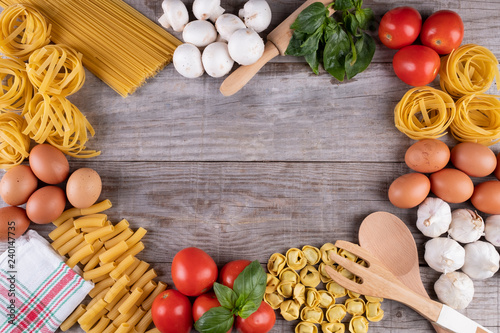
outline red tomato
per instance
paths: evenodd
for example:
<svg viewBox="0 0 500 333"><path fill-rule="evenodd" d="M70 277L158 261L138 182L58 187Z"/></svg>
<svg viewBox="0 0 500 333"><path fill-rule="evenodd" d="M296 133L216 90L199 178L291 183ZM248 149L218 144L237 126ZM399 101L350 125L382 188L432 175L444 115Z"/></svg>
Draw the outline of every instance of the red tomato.
<svg viewBox="0 0 500 333"><path fill-rule="evenodd" d="M274 325L276 320L275 313L271 306L266 303L263 300L258 310L251 315L247 319L243 319L237 316L236 325L237 332L242 333L266 333L270 331Z"/></svg>
<svg viewBox="0 0 500 333"><path fill-rule="evenodd" d="M411 45L403 48L396 53L393 59L393 67L396 74L403 82L413 86L421 86L426 85L434 80L438 73L440 66L440 57L434 50L426 46L418 45Z"/></svg>
<svg viewBox="0 0 500 333"><path fill-rule="evenodd" d="M217 278L218 270L215 262L207 253L200 249L191 246L180 251L175 255L172 263L171 272L173 281L177 289L186 296L197 296L210 290Z"/></svg>
<svg viewBox="0 0 500 333"><path fill-rule="evenodd" d="M219 279L220 283L232 289L234 284L234 280L238 277L238 275L252 262L248 260L236 260L228 263L221 269Z"/></svg>
<svg viewBox="0 0 500 333"><path fill-rule="evenodd" d="M192 319L191 304L188 298L178 291L170 289L159 294L153 301L151 311L153 321L155 325L160 331L162 333L190 333L192 326Z"/></svg>
<svg viewBox="0 0 500 333"><path fill-rule="evenodd" d="M459 47L463 39L464 33L464 26L462 20L458 14L449 10L442 10L434 13L424 22L420 36L421 42L425 45L433 49L440 54L448 54L453 50Z"/></svg>
<svg viewBox="0 0 500 333"><path fill-rule="evenodd" d="M212 308L221 306L214 292L208 292L197 297L193 304L192 310L193 318L195 322L202 317L203 314ZM226 333L230 333L232 329L231 329Z"/></svg>
<svg viewBox="0 0 500 333"><path fill-rule="evenodd" d="M397 7L387 12L382 18L380 23L378 32L381 42L388 47L392 49L399 49L405 46L411 45L417 38L421 30L422 24L422 19L420 13L412 7Z"/></svg>

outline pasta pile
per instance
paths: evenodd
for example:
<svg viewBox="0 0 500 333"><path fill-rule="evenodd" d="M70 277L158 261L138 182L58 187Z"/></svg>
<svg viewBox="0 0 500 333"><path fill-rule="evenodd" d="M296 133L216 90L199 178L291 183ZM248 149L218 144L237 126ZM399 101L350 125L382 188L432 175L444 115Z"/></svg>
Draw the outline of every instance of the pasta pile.
<svg viewBox="0 0 500 333"><path fill-rule="evenodd" d="M167 284L152 280L158 276L154 269L149 269L149 264L134 257L144 249L144 245L141 240L147 231L141 227L134 232L129 227L129 223L125 219L114 225L108 219L102 212L111 207L111 201L105 200L86 209L70 208L52 223L58 227L48 235L53 241L51 245L62 256L68 256L66 263L72 268L79 263L83 265L83 279L94 281L95 287L88 293L92 299L86 306L82 304L59 326L63 332L78 323L85 332L98 333L116 333L133 331L138 333L151 332L159 332L155 329L147 331L152 322L151 308L154 298L166 289Z"/></svg>
<svg viewBox="0 0 500 333"><path fill-rule="evenodd" d="M52 24L52 41L68 45L83 54L83 63L88 69L117 92L124 97L131 94L149 78L153 76L166 65L171 62L174 50L181 42L157 25L121 0L22 0L23 3L35 6L41 10ZM19 0L0 0L0 5L7 6L19 2Z"/></svg>
<svg viewBox="0 0 500 333"><path fill-rule="evenodd" d="M26 126L26 121L19 115L13 112L3 113L0 112L0 168L7 169L17 165L21 164L24 159L29 156L28 150L30 145L30 138L22 133Z"/></svg>
<svg viewBox="0 0 500 333"><path fill-rule="evenodd" d="M3 88L0 91L0 112L15 112L20 110L22 111L26 110L27 106L33 95L33 88L28 78L25 63L19 59L13 58L0 58L0 80Z"/></svg>
<svg viewBox="0 0 500 333"><path fill-rule="evenodd" d="M286 254L276 253L271 256L267 265L268 270L266 292L263 300L274 309L279 309L283 318L288 321L301 319L295 329L295 333L302 333L319 332L316 325L320 325L323 333L345 332L345 324L343 320L349 315L349 331L353 333L364 333L368 331L369 321L374 322L379 321L384 317L384 312L381 308L382 298L366 296L362 299L360 294L347 290L333 281L325 271L325 267L329 266L334 268L347 278L356 279L354 275L342 267L335 264L329 256L332 251L353 261L364 265L364 262L345 250L340 250L330 243L326 243L320 249L307 245L301 249L295 248L289 249ZM317 289L321 282L325 285L325 290ZM346 297L342 303L337 303L338 299Z"/></svg>

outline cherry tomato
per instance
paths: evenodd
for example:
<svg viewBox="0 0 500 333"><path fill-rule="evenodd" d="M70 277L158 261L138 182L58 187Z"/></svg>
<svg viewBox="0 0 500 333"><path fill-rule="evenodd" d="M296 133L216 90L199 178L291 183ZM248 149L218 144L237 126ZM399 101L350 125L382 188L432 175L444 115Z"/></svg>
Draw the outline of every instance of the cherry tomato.
<svg viewBox="0 0 500 333"><path fill-rule="evenodd" d="M274 325L276 320L275 313L271 306L263 301L257 311L245 319L240 318L242 317L237 317L236 326L237 332L242 333L266 333L270 331Z"/></svg>
<svg viewBox="0 0 500 333"><path fill-rule="evenodd" d="M449 10L442 10L434 13L424 22L420 36L422 44L432 48L438 53L443 55L448 54L455 49L459 47L463 39L464 33L464 26L462 20L458 14Z"/></svg>
<svg viewBox="0 0 500 333"><path fill-rule="evenodd" d="M162 333L188 333L191 331L193 318L192 319L191 304L188 298L177 290L170 289L159 294L153 301L151 309L152 318L155 325L160 331Z"/></svg>
<svg viewBox="0 0 500 333"><path fill-rule="evenodd" d="M440 57L434 50L426 46L418 45L411 45L403 48L396 53L393 59L393 67L396 74L403 82L413 86L421 86L426 85L434 80L438 73L440 66Z"/></svg>
<svg viewBox="0 0 500 333"><path fill-rule="evenodd" d="M405 46L411 45L417 38L421 30L422 24L422 19L420 13L412 7L397 7L387 12L382 18L380 23L378 32L381 42L386 46L392 49L399 49Z"/></svg>
<svg viewBox="0 0 500 333"><path fill-rule="evenodd" d="M236 260L228 263L221 269L219 279L220 283L232 289L234 284L234 280L238 277L238 275L252 262L248 260Z"/></svg>
<svg viewBox="0 0 500 333"><path fill-rule="evenodd" d="M195 322L202 317L203 314L212 308L221 306L214 292L208 292L197 297L193 304L192 310L193 316ZM227 332L230 333L232 329Z"/></svg>
<svg viewBox="0 0 500 333"><path fill-rule="evenodd" d="M215 261L205 252L199 248L191 247L179 251L174 257L171 269L172 279L177 289L186 296L198 296L210 290L217 278L218 271Z"/></svg>

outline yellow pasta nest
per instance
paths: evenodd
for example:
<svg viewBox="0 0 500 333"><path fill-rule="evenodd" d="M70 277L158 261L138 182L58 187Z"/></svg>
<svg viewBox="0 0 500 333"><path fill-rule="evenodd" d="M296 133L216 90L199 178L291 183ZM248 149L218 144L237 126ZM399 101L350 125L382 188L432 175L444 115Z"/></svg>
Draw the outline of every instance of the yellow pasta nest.
<svg viewBox="0 0 500 333"><path fill-rule="evenodd" d="M457 114L450 126L450 130L453 136L458 140L464 142L474 142L486 145L492 145L500 141L500 103L498 96L483 94L477 94L473 95L468 95L463 97L456 102L456 106Z"/></svg>
<svg viewBox="0 0 500 333"><path fill-rule="evenodd" d="M20 164L29 154L30 140L28 136L22 133L26 126L26 121L19 115L13 112L1 113L0 111L0 168L7 169Z"/></svg>
<svg viewBox="0 0 500 333"><path fill-rule="evenodd" d="M16 111L23 110L30 100L33 94L33 88L27 76L25 65L22 61L14 58L10 59L8 58L0 58L0 80L2 84L2 88L0 91L0 111Z"/></svg>
<svg viewBox="0 0 500 333"><path fill-rule="evenodd" d="M412 139L417 140L428 138L438 138L446 134L445 131L452 122L456 114L455 104L451 96L442 91L429 87L425 86L410 89L396 106L394 111L395 125L398 129Z"/></svg>
<svg viewBox="0 0 500 333"><path fill-rule="evenodd" d="M85 145L89 138L87 131L92 137L95 133L94 129L78 108L65 98L60 96L50 96L46 94L36 93L30 102L26 112L23 114L27 122L27 126L22 132L38 143L42 143L46 141L70 156L84 158L94 157L101 153L94 150L87 150Z"/></svg>
<svg viewBox="0 0 500 333"><path fill-rule="evenodd" d="M439 73L440 77L440 85L443 90L455 98L459 98L467 94L482 93L489 89L495 77L497 81L497 88L499 88L500 74L498 68L498 61L494 54L486 48L475 44L468 44L458 48L442 59Z"/></svg>
<svg viewBox="0 0 500 333"><path fill-rule="evenodd" d="M27 60L31 52L44 46L50 43L50 39L51 25L47 23L46 19L39 11L32 7L25 5L17 4L6 7L0 15L0 52L10 57L16 57L22 60Z"/></svg>
<svg viewBox="0 0 500 333"><path fill-rule="evenodd" d="M63 44L57 44L55 45L49 45L37 50L30 55L27 66L28 77L33 85L39 92L54 95L68 96L78 91L82 86L85 80L85 73L82 62L82 54Z"/></svg>

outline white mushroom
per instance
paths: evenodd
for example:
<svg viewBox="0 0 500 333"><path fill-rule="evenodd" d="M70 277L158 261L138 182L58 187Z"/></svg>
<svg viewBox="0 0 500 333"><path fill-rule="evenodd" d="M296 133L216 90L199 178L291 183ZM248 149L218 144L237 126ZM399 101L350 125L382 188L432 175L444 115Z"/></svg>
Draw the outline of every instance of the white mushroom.
<svg viewBox="0 0 500 333"><path fill-rule="evenodd" d="M216 29L220 36L222 40L228 41L232 34L237 30L247 28L243 22L240 18L235 15L231 14L223 14L216 20L215 25Z"/></svg>
<svg viewBox="0 0 500 333"><path fill-rule="evenodd" d="M203 20L196 20L187 24L183 32L183 38L185 43L189 43L194 45L198 47L204 47L211 43L215 41L217 37L217 33L213 24L207 21Z"/></svg>
<svg viewBox="0 0 500 333"><path fill-rule="evenodd" d="M202 62L204 67L207 74L213 77L221 77L229 73L233 66L234 62L232 58L230 57L227 44L223 42L216 42L207 46L204 50L202 56Z"/></svg>
<svg viewBox="0 0 500 333"><path fill-rule="evenodd" d="M204 71L201 59L201 53L199 49L194 45L185 43L177 47L173 55L173 63L176 70L183 76L187 78L195 78L201 76L204 72Z"/></svg>
<svg viewBox="0 0 500 333"><path fill-rule="evenodd" d="M228 43L229 54L230 54L232 59L241 65L250 65L256 62L263 55L264 49L264 43L261 37L252 29L247 28L235 31L231 36Z"/></svg>
<svg viewBox="0 0 500 333"><path fill-rule="evenodd" d="M189 15L186 7L181 0L163 0L162 6L164 13L158 20L161 25L167 29L171 27L174 31L179 32L183 31L184 27L188 23L189 19Z"/></svg>
<svg viewBox="0 0 500 333"><path fill-rule="evenodd" d="M195 17L200 20L205 20L209 19L214 22L215 22L220 15L226 11L220 5L220 0L195 0L193 3L192 10Z"/></svg>
<svg viewBox="0 0 500 333"><path fill-rule="evenodd" d="M265 0L249 0L239 12L239 16L243 19L247 27L254 30L258 33L264 31L268 27L271 22L272 14L270 7Z"/></svg>

